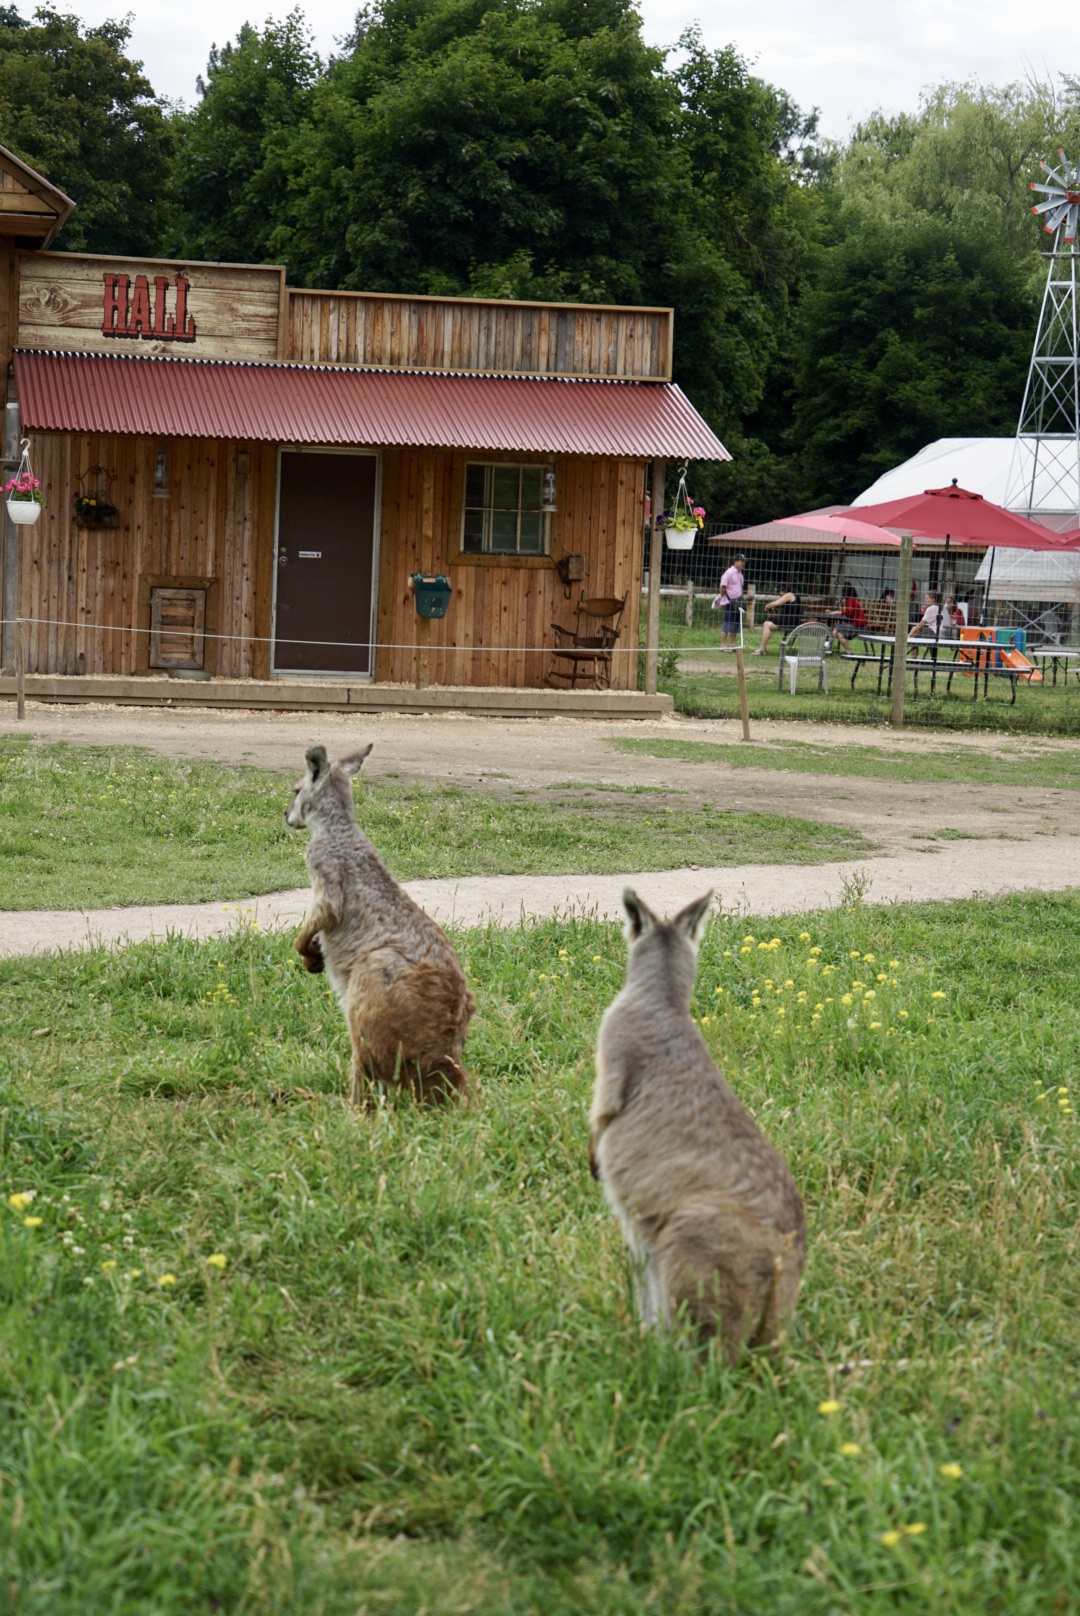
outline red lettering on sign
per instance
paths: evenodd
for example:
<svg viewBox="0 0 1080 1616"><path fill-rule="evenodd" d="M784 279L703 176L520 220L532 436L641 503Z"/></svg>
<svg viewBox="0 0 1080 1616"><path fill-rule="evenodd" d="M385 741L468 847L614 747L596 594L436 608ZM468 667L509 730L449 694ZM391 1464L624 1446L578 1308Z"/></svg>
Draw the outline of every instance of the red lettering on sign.
<svg viewBox="0 0 1080 1616"><path fill-rule="evenodd" d="M146 275L139 274L135 279L127 332L129 336L150 336L154 334L150 306L148 282Z"/></svg>
<svg viewBox="0 0 1080 1616"><path fill-rule="evenodd" d="M105 272L104 277L104 301L102 335L123 336L127 334L127 313L129 276L120 274Z"/></svg>
<svg viewBox="0 0 1080 1616"><path fill-rule="evenodd" d="M187 309L188 279L178 273L175 278L175 313L168 312L169 276L155 276L152 308L148 276L136 274L132 287L130 275L107 271L103 276L104 292L102 335L118 338L194 342L197 334L196 322Z"/></svg>
<svg viewBox="0 0 1080 1616"><path fill-rule="evenodd" d="M189 282L179 273L176 277L176 291L175 340L184 341L194 341L196 336L196 326L193 318L188 315L186 305Z"/></svg>

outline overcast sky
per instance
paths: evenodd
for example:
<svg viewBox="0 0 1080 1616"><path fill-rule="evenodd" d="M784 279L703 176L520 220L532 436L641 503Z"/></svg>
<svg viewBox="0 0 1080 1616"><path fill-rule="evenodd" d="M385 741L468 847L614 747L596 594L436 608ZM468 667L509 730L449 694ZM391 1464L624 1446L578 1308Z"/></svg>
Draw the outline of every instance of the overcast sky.
<svg viewBox="0 0 1080 1616"><path fill-rule="evenodd" d="M1035 14L1011 0L906 0L891 4L866 0L753 0L641 0L647 38L658 44L670 44L686 25L699 20L709 47L733 43L763 77L786 89L802 107L820 106L824 132L841 138L862 115L879 106L891 111L915 107L921 87L948 78L1000 82L1059 70L1080 72L1080 9L1061 0L1047 0ZM204 68L210 45L231 39L245 19L261 24L267 14L281 16L291 8L289 0L141 0L134 14L132 53L143 60L157 92L190 103L195 99L195 78ZM354 7L311 0L304 7L322 54L350 27ZM70 7L89 23L124 14L132 0L73 0Z"/></svg>

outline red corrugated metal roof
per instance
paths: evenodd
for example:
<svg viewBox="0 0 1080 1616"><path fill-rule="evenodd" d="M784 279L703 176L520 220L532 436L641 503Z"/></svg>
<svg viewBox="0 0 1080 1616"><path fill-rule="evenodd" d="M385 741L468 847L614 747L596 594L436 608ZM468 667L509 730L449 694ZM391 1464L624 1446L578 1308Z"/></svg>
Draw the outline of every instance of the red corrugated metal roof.
<svg viewBox="0 0 1080 1616"><path fill-rule="evenodd" d="M32 430L111 432L324 445L429 446L479 450L653 458L728 460L728 452L676 385L655 383L488 377L279 364L259 364L22 351L14 359L23 428Z"/></svg>

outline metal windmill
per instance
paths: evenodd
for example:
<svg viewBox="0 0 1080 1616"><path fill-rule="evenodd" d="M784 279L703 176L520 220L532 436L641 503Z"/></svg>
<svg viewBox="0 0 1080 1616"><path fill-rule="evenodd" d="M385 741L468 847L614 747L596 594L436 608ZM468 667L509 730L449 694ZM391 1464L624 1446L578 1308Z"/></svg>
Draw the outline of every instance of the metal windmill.
<svg viewBox="0 0 1080 1616"><path fill-rule="evenodd" d="M1064 151L1059 150L1060 170L1040 162L1046 183L1032 183L1031 190L1043 196L1031 209L1054 240L1048 252L1049 268L1017 431L1005 503L1011 509L1030 514L1035 512L1073 514L1080 525L1080 310L1076 239L1080 225L1080 164L1070 165Z"/></svg>

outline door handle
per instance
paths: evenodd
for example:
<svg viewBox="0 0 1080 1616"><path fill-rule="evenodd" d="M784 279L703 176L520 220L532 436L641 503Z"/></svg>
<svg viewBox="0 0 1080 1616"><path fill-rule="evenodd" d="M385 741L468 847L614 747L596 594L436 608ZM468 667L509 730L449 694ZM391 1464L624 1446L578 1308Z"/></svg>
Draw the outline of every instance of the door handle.
<svg viewBox="0 0 1080 1616"><path fill-rule="evenodd" d="M278 558L278 563L279 567L285 567L288 563L288 555L284 552L280 552Z"/></svg>

